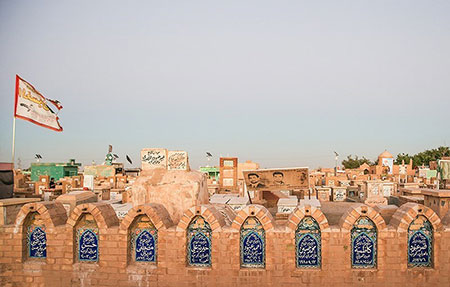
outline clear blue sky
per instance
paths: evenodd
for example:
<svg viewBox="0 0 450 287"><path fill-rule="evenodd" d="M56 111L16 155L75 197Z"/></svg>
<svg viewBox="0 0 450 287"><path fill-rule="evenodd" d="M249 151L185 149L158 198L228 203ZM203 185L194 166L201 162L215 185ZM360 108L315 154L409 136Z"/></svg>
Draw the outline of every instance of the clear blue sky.
<svg viewBox="0 0 450 287"><path fill-rule="evenodd" d="M139 165L139 150L146 147L188 150L192 168L206 164L205 151L212 152L216 164L220 155L238 156L240 161L253 160L266 167L311 166L334 166L334 149L342 155L355 154L373 159L386 148L394 155L401 152L413 153L450 143L450 2L446 1L356 1L0 1L0 161L10 161L15 73L32 83L45 97L59 99L65 108L59 113L64 132L57 133L18 119L16 134L16 156L26 168L36 153L42 154L44 161L65 161L72 157L84 163L103 162L109 143L123 161L126 153Z"/></svg>

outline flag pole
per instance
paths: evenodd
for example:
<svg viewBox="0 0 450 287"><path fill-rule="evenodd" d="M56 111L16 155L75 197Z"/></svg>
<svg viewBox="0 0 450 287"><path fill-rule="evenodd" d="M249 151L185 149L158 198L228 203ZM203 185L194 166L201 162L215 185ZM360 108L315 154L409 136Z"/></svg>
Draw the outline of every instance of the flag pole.
<svg viewBox="0 0 450 287"><path fill-rule="evenodd" d="M13 129L12 146L12 163L14 169L15 155L15 132L16 122L16 118L14 115L13 120Z"/></svg>

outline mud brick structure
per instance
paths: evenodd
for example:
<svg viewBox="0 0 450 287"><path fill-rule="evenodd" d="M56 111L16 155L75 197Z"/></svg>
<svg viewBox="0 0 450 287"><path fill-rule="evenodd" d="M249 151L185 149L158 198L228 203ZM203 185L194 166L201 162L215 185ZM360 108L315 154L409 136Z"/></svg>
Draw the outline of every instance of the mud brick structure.
<svg viewBox="0 0 450 287"><path fill-rule="evenodd" d="M18 213L14 223L0 227L0 286L276 286L450 286L450 225L443 225L438 215L430 208L414 203L407 203L400 207L378 208L374 209L364 204L350 204L340 218L324 214L321 210L308 205L296 208L285 223L277 222L265 207L258 205L249 205L239 211L220 205L198 205L187 209L178 221L174 222L163 204L150 203L134 206L120 222L112 207L105 203L88 203L77 205L67 218L63 204L56 202L36 202L24 205ZM370 268L358 265L352 254L353 246L360 239L351 240L360 231L354 228L371 228L372 234L376 236L371 246L377 249ZM320 252L305 268L297 249L303 242L301 238L305 220L315 224L315 235ZM252 223L256 226L250 234L255 238L258 231L260 235L262 261L255 267L248 267L245 251L245 232ZM419 238L423 226L428 226L429 242L429 267L424 267L420 261L416 261L409 242ZM79 254L81 247L80 230L97 234L92 238L96 244L89 245L94 256L89 261ZM146 228L152 232L152 247L146 255L136 248L141 242L135 235ZM46 237L46 247L30 250L29 244L37 238L30 231L34 228ZM188 256L188 252L195 255L204 252L202 262ZM140 262L138 256L149 259ZM200 244L204 249L196 249ZM361 227L362 218L365 226ZM197 231L202 228L202 235Z"/></svg>

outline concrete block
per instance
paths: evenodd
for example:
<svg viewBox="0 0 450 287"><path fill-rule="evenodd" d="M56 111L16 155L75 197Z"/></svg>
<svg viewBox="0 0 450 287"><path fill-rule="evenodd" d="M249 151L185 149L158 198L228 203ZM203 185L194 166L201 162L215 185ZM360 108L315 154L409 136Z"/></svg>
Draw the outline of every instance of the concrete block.
<svg viewBox="0 0 450 287"><path fill-rule="evenodd" d="M9 198L7 199L0 199L0 226L12 224L15 222L16 217L22 206L28 203L37 202L42 200L39 198Z"/></svg>
<svg viewBox="0 0 450 287"><path fill-rule="evenodd" d="M66 210L68 215L69 217L75 207L80 204L86 203L97 202L97 197L93 192L89 191L75 191L59 196L56 200L57 202L61 202Z"/></svg>

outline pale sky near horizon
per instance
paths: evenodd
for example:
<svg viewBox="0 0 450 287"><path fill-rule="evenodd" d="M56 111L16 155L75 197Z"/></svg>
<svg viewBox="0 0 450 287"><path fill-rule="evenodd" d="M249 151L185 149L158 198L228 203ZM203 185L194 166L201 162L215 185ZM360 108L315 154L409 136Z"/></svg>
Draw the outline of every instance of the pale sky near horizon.
<svg viewBox="0 0 450 287"><path fill-rule="evenodd" d="M28 167L36 153L42 154L43 162L65 162L72 157L85 164L102 162L110 143L123 162L127 153L139 167L139 150L148 146L188 151L192 169L206 164L206 150L215 155L210 164L218 164L218 156L239 156L239 161L252 160L260 163L262 167L334 167L334 151L340 153L342 161L349 153L373 159L386 149L394 155L403 152L411 154L450 143L450 1L117 1L0 1L0 162L10 162L15 75L19 75L32 84L46 97L59 100L64 107L59 114L64 131L59 133L16 119L16 164L19 157L23 167Z"/></svg>

